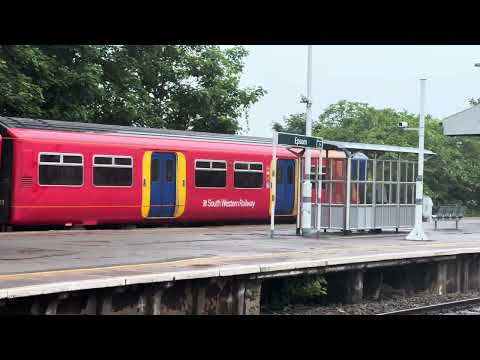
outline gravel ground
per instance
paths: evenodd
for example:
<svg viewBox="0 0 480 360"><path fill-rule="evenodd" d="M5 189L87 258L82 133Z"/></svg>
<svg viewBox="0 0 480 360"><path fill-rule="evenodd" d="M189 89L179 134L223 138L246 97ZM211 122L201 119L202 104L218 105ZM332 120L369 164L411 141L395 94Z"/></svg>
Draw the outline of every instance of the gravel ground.
<svg viewBox="0 0 480 360"><path fill-rule="evenodd" d="M300 304L287 306L281 310L276 310L262 309L262 315L370 315L398 310L412 308L419 306L434 305L432 304L454 301L476 297L480 297L480 292L475 291L471 291L466 293L461 293L442 295L434 295L426 293L421 293L408 297L396 295L376 301L365 301L361 303L352 305L340 304L329 304L324 306L310 305L306 305ZM458 312L449 312L449 314L455 314Z"/></svg>

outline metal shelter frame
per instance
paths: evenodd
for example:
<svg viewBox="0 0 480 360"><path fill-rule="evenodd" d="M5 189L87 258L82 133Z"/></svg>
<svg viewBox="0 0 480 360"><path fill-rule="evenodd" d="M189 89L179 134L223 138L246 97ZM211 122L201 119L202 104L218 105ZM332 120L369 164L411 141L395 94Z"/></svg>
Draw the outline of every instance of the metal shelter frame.
<svg viewBox="0 0 480 360"><path fill-rule="evenodd" d="M346 234L354 230L366 230L393 229L398 232L399 228L412 229L415 223L415 200L417 161L402 159L401 153L418 154L418 149L414 148L383 145L324 141L318 157L312 159L311 181L313 186L311 221L312 227L318 236L322 230L333 229L342 231ZM303 198L302 191L305 181L305 167L304 148L297 146L286 146L288 150L297 156L297 206L296 235L303 235L301 210ZM276 191L276 172L277 166L276 147L286 145L278 144L278 133L275 132L272 141L272 185L270 234L274 237L274 226ZM364 173L361 177L361 161L353 158L358 152L367 153L371 156L364 160ZM328 158L329 149L345 152L346 158ZM379 155L386 153L396 153L396 158L382 159ZM425 156L434 155L432 151L424 150ZM334 197L339 194L343 201L339 201ZM352 173L352 161L356 167ZM322 192L325 192L326 198L322 199ZM325 150L326 156L322 157Z"/></svg>
<svg viewBox="0 0 480 360"><path fill-rule="evenodd" d="M367 159L354 159L355 154L348 151L348 158L329 158L328 155L324 158L322 166L325 170L321 175L318 171L320 160L314 158L316 192L324 191L326 198L322 201L317 203L314 208L320 212L324 209L323 215L319 217L321 221L320 228L341 230L347 233L353 230L397 229L404 228L412 228L415 221L415 198L417 161L402 159L399 154L396 159L387 159L377 158L378 153Z"/></svg>

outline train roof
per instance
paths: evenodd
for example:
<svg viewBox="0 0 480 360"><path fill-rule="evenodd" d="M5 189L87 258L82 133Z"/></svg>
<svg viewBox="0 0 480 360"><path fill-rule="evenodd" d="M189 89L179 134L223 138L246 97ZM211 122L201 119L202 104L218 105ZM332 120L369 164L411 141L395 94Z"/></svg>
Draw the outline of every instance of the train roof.
<svg viewBox="0 0 480 360"><path fill-rule="evenodd" d="M126 135L142 137L151 137L169 139L186 139L194 141L203 141L228 142L249 144L272 145L272 138L224 134L201 132L153 128L101 124L88 122L76 122L26 118L10 117L4 117L0 116L0 125L8 129L23 129L46 130L65 132L77 132L95 133L109 135ZM418 148L375 144L369 144L324 140L324 149L329 150L367 151L384 152L409 153L418 153ZM435 153L425 149L424 153L430 155Z"/></svg>

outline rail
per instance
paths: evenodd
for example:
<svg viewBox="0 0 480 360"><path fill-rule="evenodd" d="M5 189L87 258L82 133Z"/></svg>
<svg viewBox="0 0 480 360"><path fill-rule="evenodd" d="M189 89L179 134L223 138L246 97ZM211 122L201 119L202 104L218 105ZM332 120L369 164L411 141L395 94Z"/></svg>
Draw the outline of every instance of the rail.
<svg viewBox="0 0 480 360"><path fill-rule="evenodd" d="M431 312L450 309L475 305L480 305L480 297L475 297L477 298L473 298L449 302L436 304L412 308L400 310L377 314L378 315L414 315L425 314Z"/></svg>

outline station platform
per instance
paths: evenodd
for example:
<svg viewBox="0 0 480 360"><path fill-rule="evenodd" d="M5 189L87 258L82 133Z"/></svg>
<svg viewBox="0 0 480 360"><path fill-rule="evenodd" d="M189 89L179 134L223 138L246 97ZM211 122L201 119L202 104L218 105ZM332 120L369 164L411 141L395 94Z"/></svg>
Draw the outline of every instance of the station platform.
<svg viewBox="0 0 480 360"><path fill-rule="evenodd" d="M407 232L385 232L381 234L355 233L347 236L332 232L322 233L319 238L307 238L295 236L295 224L278 224L275 239L270 238L268 225L209 226L186 228L158 228L122 230L73 230L0 233L0 299L12 298L79 290L173 281L178 280L223 277L250 274L261 277L283 272L301 271L305 269L360 264L364 266L381 262L480 253L480 218L466 218L461 221L457 231L454 222L441 222L437 231L433 231L433 224L424 224L431 241L405 241Z"/></svg>

